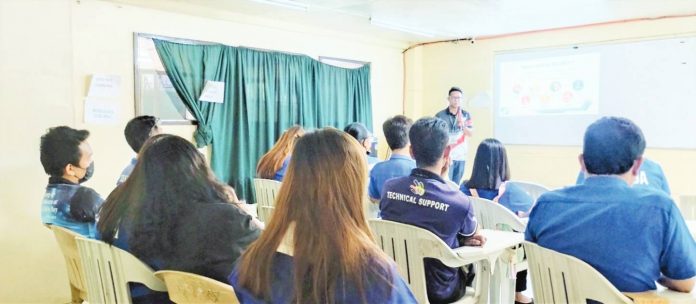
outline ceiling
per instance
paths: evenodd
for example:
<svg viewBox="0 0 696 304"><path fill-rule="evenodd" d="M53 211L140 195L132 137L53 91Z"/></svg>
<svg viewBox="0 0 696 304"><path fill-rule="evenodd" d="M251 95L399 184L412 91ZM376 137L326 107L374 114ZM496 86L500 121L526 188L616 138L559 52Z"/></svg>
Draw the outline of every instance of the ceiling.
<svg viewBox="0 0 696 304"><path fill-rule="evenodd" d="M696 14L696 0L269 0L265 1L305 5L307 10L296 9L265 3L261 0L160 0L159 9L186 5L251 17L351 33L381 39L412 43L458 38L480 37L615 21L640 18L654 18L663 16ZM118 1L146 5L152 0L114 0ZM397 30L371 24L371 20L402 29ZM414 30L422 33L407 33Z"/></svg>

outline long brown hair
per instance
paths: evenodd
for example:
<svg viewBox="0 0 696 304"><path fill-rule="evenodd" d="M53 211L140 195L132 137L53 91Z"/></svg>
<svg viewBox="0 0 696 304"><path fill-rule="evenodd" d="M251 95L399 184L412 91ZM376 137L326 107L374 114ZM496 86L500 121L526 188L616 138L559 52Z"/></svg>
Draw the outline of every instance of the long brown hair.
<svg viewBox="0 0 696 304"><path fill-rule="evenodd" d="M293 149L297 138L302 136L305 132L301 126L295 125L284 132L273 147L265 154L261 158L258 163L256 171L259 178L273 179L276 173L281 167L284 161Z"/></svg>
<svg viewBox="0 0 696 304"><path fill-rule="evenodd" d="M286 233L293 234L294 286L294 303L334 303L338 279L354 285L366 303L365 290L368 280L373 283L383 280L389 284L393 281L388 271L389 259L374 243L363 209L363 204L366 200L367 166L364 150L350 135L332 128L325 128L304 136L298 140L286 175L278 194L274 213L260 238L250 246L240 259L239 270L239 284L258 297L270 300L274 256ZM288 231L293 225L295 231Z"/></svg>

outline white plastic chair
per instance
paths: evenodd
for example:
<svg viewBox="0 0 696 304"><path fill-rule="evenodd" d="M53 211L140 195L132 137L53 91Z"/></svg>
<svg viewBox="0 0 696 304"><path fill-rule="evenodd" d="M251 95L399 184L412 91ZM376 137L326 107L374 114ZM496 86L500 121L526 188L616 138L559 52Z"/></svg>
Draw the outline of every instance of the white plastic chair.
<svg viewBox="0 0 696 304"><path fill-rule="evenodd" d="M277 181L273 180L254 178L254 186L255 190L256 202L258 206L258 216L259 220L265 223L269 220L274 209L276 196L280 189L281 183Z"/></svg>
<svg viewBox="0 0 696 304"><path fill-rule="evenodd" d="M696 221L696 195L681 195L678 206L685 220Z"/></svg>
<svg viewBox="0 0 696 304"><path fill-rule="evenodd" d="M131 303L130 290L128 286L128 282L140 283L152 290L166 292L166 286L160 279L156 278L152 269L130 253L101 241L82 238L77 238L77 245L82 261L88 293L89 303Z"/></svg>
<svg viewBox="0 0 696 304"><path fill-rule="evenodd" d="M590 265L577 258L548 249L529 242L523 242L529 263L533 287L534 299L535 303L586 303L586 299L590 299L604 303L634 303L617 289L610 282Z"/></svg>
<svg viewBox="0 0 696 304"><path fill-rule="evenodd" d="M526 223L504 206L498 203L486 199L470 196L469 198L473 206L476 218L481 229L489 229L507 231L524 232L526 229Z"/></svg>
<svg viewBox="0 0 696 304"><path fill-rule="evenodd" d="M76 242L76 238L82 237L81 235L66 228L53 225L48 225L48 228L52 230L65 259L70 288L71 290L71 303L81 303L87 300L87 290L81 261Z"/></svg>
<svg viewBox="0 0 696 304"><path fill-rule="evenodd" d="M439 260L448 267L459 267L479 261L483 262L484 266L481 272L476 274L481 283L477 286L475 294L468 290L465 296L455 303L476 303L478 298L482 298L481 302L486 304L489 281L484 278L490 278L490 267L484 256L476 259L464 259L459 256L438 237L430 231L414 226L395 222L377 219L370 219L369 223L378 244L386 254L393 258L397 265L400 273L409 285L419 303L429 303L427 296L423 258L434 258Z"/></svg>
<svg viewBox="0 0 696 304"><path fill-rule="evenodd" d="M154 274L164 281L169 292L169 299L178 304L213 303L219 303L238 304L239 302L232 286L207 277L187 272L173 271L159 271Z"/></svg>
<svg viewBox="0 0 696 304"><path fill-rule="evenodd" d="M536 183L523 181L508 181L508 183L512 183L519 186L533 198L534 202L536 202L539 197L544 193L550 191L550 189L542 185Z"/></svg>
<svg viewBox="0 0 696 304"><path fill-rule="evenodd" d="M524 232L526 228L526 222L522 220L508 209L502 205L493 201L477 197L469 197L473 206L476 218L480 228L505 231ZM506 261L501 261L496 267L510 268L505 271L501 271L494 275L492 281L492 286L511 286L511 284L502 284L502 280L516 280L516 277L513 278L505 277L499 274L510 272L517 272L525 270L529 267L524 255L524 249L517 247L511 250L514 254L509 255L510 260ZM502 290L498 293L493 293L492 301L514 302L514 290ZM501 295L501 300L495 297Z"/></svg>

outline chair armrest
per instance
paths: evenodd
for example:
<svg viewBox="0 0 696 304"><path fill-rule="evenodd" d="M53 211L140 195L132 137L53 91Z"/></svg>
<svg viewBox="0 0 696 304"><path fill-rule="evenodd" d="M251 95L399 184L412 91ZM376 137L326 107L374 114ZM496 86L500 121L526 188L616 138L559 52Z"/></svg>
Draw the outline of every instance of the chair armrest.
<svg viewBox="0 0 696 304"><path fill-rule="evenodd" d="M652 291L648 291L644 292L628 292L622 293L631 299L634 303L639 304L667 304L670 302L669 299L659 296L656 292Z"/></svg>

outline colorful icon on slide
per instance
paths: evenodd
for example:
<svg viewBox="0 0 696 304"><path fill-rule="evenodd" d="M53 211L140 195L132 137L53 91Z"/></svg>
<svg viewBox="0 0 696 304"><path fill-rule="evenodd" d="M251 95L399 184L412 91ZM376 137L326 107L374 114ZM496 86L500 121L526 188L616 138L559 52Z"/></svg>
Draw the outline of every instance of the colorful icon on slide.
<svg viewBox="0 0 696 304"><path fill-rule="evenodd" d="M579 91L583 89L584 87L584 82L581 80L575 80L573 83L573 89L577 91Z"/></svg>

